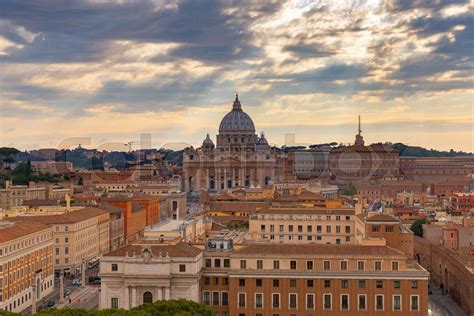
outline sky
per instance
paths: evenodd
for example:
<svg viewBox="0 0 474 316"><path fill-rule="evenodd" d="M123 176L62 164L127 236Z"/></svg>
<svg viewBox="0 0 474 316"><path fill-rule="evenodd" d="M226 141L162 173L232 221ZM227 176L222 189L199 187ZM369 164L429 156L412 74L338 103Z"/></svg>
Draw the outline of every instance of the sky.
<svg viewBox="0 0 474 316"><path fill-rule="evenodd" d="M357 116L362 115L362 134L367 142L396 142L444 150L474 151L474 31L474 1L458 0L315 0L263 1L259 0L117 1L1 0L0 8L0 146L13 146L20 149L73 147L80 142L86 147L113 147L117 150L129 148L124 143L138 141L143 133L150 133L153 147L178 147L182 144L200 145L208 132L215 140L220 120L230 110L237 91L244 110L252 117L258 133L264 132L270 143L281 145L293 134L296 144L310 144L330 142L352 143L357 130Z"/></svg>

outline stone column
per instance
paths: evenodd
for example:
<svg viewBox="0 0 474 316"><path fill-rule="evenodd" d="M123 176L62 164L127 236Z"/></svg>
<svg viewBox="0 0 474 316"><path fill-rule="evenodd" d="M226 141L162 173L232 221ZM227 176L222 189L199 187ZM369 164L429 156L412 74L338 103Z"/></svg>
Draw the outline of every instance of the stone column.
<svg viewBox="0 0 474 316"><path fill-rule="evenodd" d="M162 287L158 287L157 290L157 300L163 300L163 294Z"/></svg>
<svg viewBox="0 0 474 316"><path fill-rule="evenodd" d="M131 308L137 307L137 289L134 285L132 288L132 301Z"/></svg>
<svg viewBox="0 0 474 316"><path fill-rule="evenodd" d="M34 283L32 287L32 314L36 314L36 277L32 280L34 280Z"/></svg>
<svg viewBox="0 0 474 316"><path fill-rule="evenodd" d="M170 288L168 287L166 287L164 288L165 292L165 300L170 300Z"/></svg>
<svg viewBox="0 0 474 316"><path fill-rule="evenodd" d="M127 285L125 288L124 303L124 309L129 309L130 307L130 289Z"/></svg>

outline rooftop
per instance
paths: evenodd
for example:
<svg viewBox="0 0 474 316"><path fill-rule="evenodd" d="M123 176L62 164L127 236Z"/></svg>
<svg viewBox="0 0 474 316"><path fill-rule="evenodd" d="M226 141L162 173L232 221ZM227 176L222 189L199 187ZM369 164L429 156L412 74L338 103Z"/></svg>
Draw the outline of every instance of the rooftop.
<svg viewBox="0 0 474 316"><path fill-rule="evenodd" d="M4 221L0 221L0 243L8 242L9 241L24 237L28 235L36 233L49 228L49 226L40 223L32 222L18 222Z"/></svg>
<svg viewBox="0 0 474 316"><path fill-rule="evenodd" d="M108 211L106 210L93 207L87 207L74 211L69 212L62 214L53 215L35 216L21 216L12 218L9 220L20 222L35 222L45 224L62 224L75 223L79 222L102 215L108 214Z"/></svg>
<svg viewBox="0 0 474 316"><path fill-rule="evenodd" d="M202 250L186 243L179 243L175 245L163 244L165 245L147 245L148 249L150 249L153 254L157 256L161 252L162 256L168 254L168 256L173 257L195 257L202 253ZM140 245L128 245L104 255L106 257L124 257L128 253L129 257L135 253L137 255L141 253L144 246Z"/></svg>

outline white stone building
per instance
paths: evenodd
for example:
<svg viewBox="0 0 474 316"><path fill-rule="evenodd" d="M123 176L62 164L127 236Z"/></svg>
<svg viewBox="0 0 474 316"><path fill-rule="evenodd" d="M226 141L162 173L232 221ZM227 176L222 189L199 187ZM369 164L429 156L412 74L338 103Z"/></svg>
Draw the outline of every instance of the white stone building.
<svg viewBox="0 0 474 316"><path fill-rule="evenodd" d="M151 303L159 300L186 299L199 302L199 282L202 264L202 250L185 243L171 244L155 244L150 243L139 245L130 245L114 251L102 257L100 263L100 275L102 279L100 302L100 309L113 308L121 308L128 309L139 306L145 303Z"/></svg>

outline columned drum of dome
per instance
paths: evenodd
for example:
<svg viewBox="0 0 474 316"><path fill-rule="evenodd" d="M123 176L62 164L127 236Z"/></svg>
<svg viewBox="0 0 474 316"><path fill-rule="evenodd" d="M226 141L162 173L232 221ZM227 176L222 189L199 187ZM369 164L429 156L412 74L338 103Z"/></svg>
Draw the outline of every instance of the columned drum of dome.
<svg viewBox="0 0 474 316"><path fill-rule="evenodd" d="M200 148L189 147L184 151L183 164L184 188L186 192L197 192L202 190L217 191L222 191L238 187L262 186L270 184L283 176L283 159L285 154L278 148L270 146L262 133L261 137L257 136L254 123L250 116L242 109L242 104L236 94L231 111L224 116L220 123L215 147L209 133L204 139Z"/></svg>

